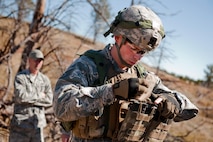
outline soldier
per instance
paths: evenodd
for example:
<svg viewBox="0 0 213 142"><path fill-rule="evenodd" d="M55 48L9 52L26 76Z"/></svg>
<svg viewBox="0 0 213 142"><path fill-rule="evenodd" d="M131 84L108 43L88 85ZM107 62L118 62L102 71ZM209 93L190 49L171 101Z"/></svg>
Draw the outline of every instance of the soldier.
<svg viewBox="0 0 213 142"><path fill-rule="evenodd" d="M42 68L44 58L43 54L40 50L36 49L29 54L28 62L29 60L29 68L18 73L15 78L14 89L14 104L15 102L14 109L14 113L11 122L10 126L10 130L9 141L12 142L44 142L43 129L46 125L45 111L45 107L48 107L52 105L53 95L50 81L47 76L40 72L41 66Z"/></svg>
<svg viewBox="0 0 213 142"><path fill-rule="evenodd" d="M177 121L185 120L193 118L198 112L196 107L183 95L162 86L158 78L151 73L139 71L141 69L134 66L146 53L152 51L157 48L161 41L165 36L163 26L159 17L149 8L139 5L134 5L119 12L115 19L112 23L110 29L104 34L106 36L112 33L116 43L107 45L104 49L99 51L89 50L72 63L62 76L58 80L56 84L53 105L55 115L58 120L62 122L63 128L67 131L71 130L72 137L69 141L76 142L98 142L102 141L106 142L117 141L147 141L152 139L150 132L159 127L159 123L154 123L156 119L160 121L177 118ZM141 132L138 133L133 125L139 117L139 121L146 121L142 118L146 118L147 124L155 124L157 127L149 127L142 125L148 129L144 130L137 129ZM130 121L132 134L125 134L128 130L124 127L129 125L129 117L135 119ZM149 117L140 117L141 115L134 115L133 111L142 113L142 109ZM144 101L146 103L149 99L151 108L144 111ZM164 137L160 137L159 141L163 141ZM135 126L139 128L140 124ZM153 138L157 140L159 138Z"/></svg>

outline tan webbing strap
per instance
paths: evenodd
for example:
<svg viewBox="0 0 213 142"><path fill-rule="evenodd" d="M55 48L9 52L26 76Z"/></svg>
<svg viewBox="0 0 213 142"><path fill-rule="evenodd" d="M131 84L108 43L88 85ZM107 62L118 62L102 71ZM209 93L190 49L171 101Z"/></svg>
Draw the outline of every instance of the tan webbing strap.
<svg viewBox="0 0 213 142"><path fill-rule="evenodd" d="M164 123L161 122L157 127L157 128L152 131L149 136L150 137L154 139L163 140L165 139L169 130L171 126L171 122L170 124Z"/></svg>
<svg viewBox="0 0 213 142"><path fill-rule="evenodd" d="M166 138L167 134L167 132L154 130L150 133L149 139L150 138L158 140L164 140Z"/></svg>
<svg viewBox="0 0 213 142"><path fill-rule="evenodd" d="M86 129L87 127L87 121L88 117L84 117L86 118L82 118L77 121L76 122L75 126L72 131L74 132L72 133L76 134L74 135L80 138L88 138L88 130Z"/></svg>
<svg viewBox="0 0 213 142"><path fill-rule="evenodd" d="M170 129L171 125L166 123L160 123L160 125L156 128L167 131Z"/></svg>
<svg viewBox="0 0 213 142"><path fill-rule="evenodd" d="M148 138L150 134L161 122L159 121L154 121L153 119L151 120L149 125L145 131L143 136L142 137L144 138L142 142L146 142L146 141Z"/></svg>
<svg viewBox="0 0 213 142"><path fill-rule="evenodd" d="M88 135L89 135L90 138L93 138L102 136L104 132L104 128L105 129L103 125L100 126L99 123L99 121L95 119L95 117L94 116L90 116L87 124L89 131Z"/></svg>
<svg viewBox="0 0 213 142"><path fill-rule="evenodd" d="M108 130L107 132L107 136L113 139L116 139L117 138L117 134L119 130L119 116L118 118L119 114L120 106L119 101L117 101L113 103L110 107L109 122Z"/></svg>

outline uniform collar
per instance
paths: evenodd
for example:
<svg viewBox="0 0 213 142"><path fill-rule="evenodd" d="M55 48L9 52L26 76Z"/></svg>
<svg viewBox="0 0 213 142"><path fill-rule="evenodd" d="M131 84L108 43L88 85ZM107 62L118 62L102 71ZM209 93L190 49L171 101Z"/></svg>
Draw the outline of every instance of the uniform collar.
<svg viewBox="0 0 213 142"><path fill-rule="evenodd" d="M113 44L109 44L101 51L108 60L110 60L111 64L112 64L114 69L116 70L114 71L121 72L125 72L121 69L120 69L118 65L113 58L111 54L111 50L113 46Z"/></svg>

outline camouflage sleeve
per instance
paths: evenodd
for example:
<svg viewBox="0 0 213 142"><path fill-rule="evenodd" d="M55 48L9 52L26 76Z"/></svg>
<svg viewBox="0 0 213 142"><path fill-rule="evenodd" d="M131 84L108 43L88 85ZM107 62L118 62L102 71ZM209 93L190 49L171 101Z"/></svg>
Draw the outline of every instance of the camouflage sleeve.
<svg viewBox="0 0 213 142"><path fill-rule="evenodd" d="M92 85L97 78L98 80L98 74L96 66L92 60L84 56L81 56L80 58L75 61L59 79L56 84L54 95L54 97L53 106L55 115L59 120L64 121L73 121L78 119L81 117L85 117L87 116L96 114L97 112L101 112L104 106L113 103L114 99L114 96L112 90L112 86L111 84L107 84L100 86L92 87Z"/></svg>
<svg viewBox="0 0 213 142"><path fill-rule="evenodd" d="M186 96L175 90L171 90L165 86L164 86L162 82L159 77L159 81L155 88L154 87L153 93L159 94L162 93L166 94L167 93L172 93L178 101L180 103L181 109L180 113L174 118L174 121L178 122L181 121L187 120L192 118L196 116L198 112L198 109ZM156 77L158 78L157 75Z"/></svg>

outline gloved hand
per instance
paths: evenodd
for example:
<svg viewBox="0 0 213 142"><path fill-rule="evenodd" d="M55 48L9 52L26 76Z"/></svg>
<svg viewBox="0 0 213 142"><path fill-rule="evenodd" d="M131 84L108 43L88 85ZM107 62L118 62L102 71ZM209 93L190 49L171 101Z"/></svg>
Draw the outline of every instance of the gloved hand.
<svg viewBox="0 0 213 142"><path fill-rule="evenodd" d="M152 97L153 95L155 99L154 103L158 105L158 111L161 113L159 114L165 118L172 119L180 112L180 104L175 97L174 94L173 94L167 93L169 94L152 94Z"/></svg>
<svg viewBox="0 0 213 142"><path fill-rule="evenodd" d="M124 99L130 98L134 98L145 95L147 99L150 96L154 85L150 85L148 81L146 79L142 78L128 78L130 79L125 79L113 85L113 91L115 95ZM144 96L143 98L145 98Z"/></svg>

